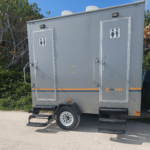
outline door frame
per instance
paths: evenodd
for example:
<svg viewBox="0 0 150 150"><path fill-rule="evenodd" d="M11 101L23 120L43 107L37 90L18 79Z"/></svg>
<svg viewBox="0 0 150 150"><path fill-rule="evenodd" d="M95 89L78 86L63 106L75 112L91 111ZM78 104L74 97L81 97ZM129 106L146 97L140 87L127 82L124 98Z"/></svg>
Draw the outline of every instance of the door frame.
<svg viewBox="0 0 150 150"><path fill-rule="evenodd" d="M99 55L100 61L100 69L99 67L100 73L99 71L100 75L100 85L99 98L99 102L108 103L128 103L129 99L129 82L130 66L130 55L131 39L131 15L130 17L126 17L117 19L108 20L100 21L100 57ZM127 68L126 83L126 100L102 100L102 83L101 85L102 81L102 56L103 44L102 46L103 38L103 23L106 22L114 21L123 20L123 19L127 19L128 21L128 36L127 51Z"/></svg>
<svg viewBox="0 0 150 150"><path fill-rule="evenodd" d="M34 67L33 65L34 69L34 74L35 88L35 97L36 101L57 101L57 94L56 79L56 65L55 52L54 37L54 28L50 28L52 29L40 30L36 30L32 32L33 46L32 45L33 49L33 57ZM53 68L54 82L54 99L38 99L37 90L37 84L36 71L37 73L36 64L37 63L36 60L35 56L34 41L34 33L46 31L48 31L48 30L52 31L52 48L53 62Z"/></svg>

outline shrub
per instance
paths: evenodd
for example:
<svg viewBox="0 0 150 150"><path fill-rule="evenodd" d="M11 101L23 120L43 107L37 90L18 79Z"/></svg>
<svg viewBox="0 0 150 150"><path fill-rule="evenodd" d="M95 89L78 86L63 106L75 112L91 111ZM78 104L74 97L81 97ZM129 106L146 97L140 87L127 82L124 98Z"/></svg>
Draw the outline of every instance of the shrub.
<svg viewBox="0 0 150 150"><path fill-rule="evenodd" d="M5 110L24 110L31 109L32 107L31 89L31 87L30 85L26 85L23 80L23 72L16 68L4 69L0 66L0 109ZM26 73L26 76L27 82L30 82L30 78L29 73Z"/></svg>

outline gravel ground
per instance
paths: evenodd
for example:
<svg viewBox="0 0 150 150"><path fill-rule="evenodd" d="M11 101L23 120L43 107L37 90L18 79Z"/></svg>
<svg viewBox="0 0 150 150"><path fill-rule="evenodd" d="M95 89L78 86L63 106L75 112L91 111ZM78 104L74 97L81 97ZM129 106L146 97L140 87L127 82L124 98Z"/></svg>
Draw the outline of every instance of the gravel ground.
<svg viewBox="0 0 150 150"><path fill-rule="evenodd" d="M104 134L97 132L98 117L95 115L82 115L80 124L76 130L72 131L66 131L62 130L57 126L55 121L46 127L30 127L26 126L28 119L29 114L25 112L5 111L0 111L0 150L58 150L146 150L150 149L150 124L143 123L131 121L128 121L126 128L128 132L124 135L118 135Z"/></svg>

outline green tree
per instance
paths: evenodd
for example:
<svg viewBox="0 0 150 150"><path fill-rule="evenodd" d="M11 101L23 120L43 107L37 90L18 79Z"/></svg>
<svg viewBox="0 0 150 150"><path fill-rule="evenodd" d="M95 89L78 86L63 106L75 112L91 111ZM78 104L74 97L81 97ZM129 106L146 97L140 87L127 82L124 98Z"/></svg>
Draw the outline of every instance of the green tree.
<svg viewBox="0 0 150 150"><path fill-rule="evenodd" d="M30 20L40 19L44 17L41 13L40 15L40 10L41 10L35 2L31 6L28 1L29 0L0 0L0 65L1 65L5 68L7 68L13 65L15 65L19 63L21 67L22 68L26 60L27 63L28 61L28 50L27 31L27 27L26 22Z"/></svg>
<svg viewBox="0 0 150 150"><path fill-rule="evenodd" d="M148 9L145 13L145 17L144 21L145 27L149 25L150 23L150 13Z"/></svg>
<svg viewBox="0 0 150 150"><path fill-rule="evenodd" d="M145 18L144 21L145 25L144 32L144 39L143 50L144 48L143 53L143 69L150 70L150 13L148 9L145 14Z"/></svg>

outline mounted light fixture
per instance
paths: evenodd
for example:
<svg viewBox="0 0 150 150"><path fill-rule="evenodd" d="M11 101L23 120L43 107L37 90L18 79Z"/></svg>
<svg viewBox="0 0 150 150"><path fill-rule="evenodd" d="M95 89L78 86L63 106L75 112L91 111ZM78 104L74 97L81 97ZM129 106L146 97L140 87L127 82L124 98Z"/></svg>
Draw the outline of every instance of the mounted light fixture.
<svg viewBox="0 0 150 150"><path fill-rule="evenodd" d="M119 15L119 13L117 12L113 13L112 12L112 17L118 17Z"/></svg>
<svg viewBox="0 0 150 150"><path fill-rule="evenodd" d="M49 18L50 11L47 11L46 13L46 15L47 13Z"/></svg>
<svg viewBox="0 0 150 150"><path fill-rule="evenodd" d="M41 24L43 25L40 25L40 29L41 29L45 28L45 24Z"/></svg>

